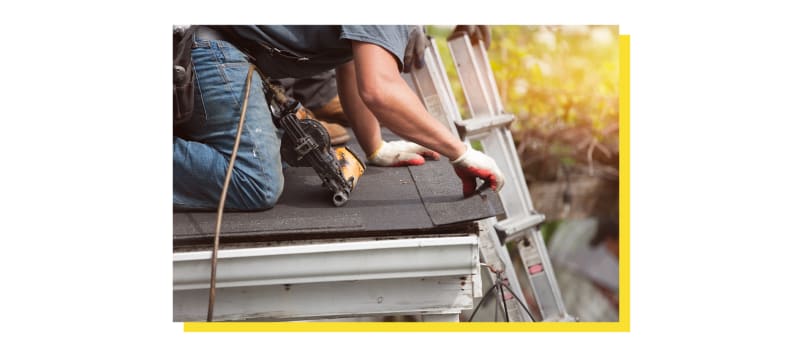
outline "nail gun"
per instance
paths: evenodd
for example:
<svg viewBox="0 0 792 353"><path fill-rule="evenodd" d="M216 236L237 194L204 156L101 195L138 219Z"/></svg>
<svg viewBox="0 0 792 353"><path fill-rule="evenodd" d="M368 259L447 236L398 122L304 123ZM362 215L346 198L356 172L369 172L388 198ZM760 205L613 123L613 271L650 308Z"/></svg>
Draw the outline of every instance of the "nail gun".
<svg viewBox="0 0 792 353"><path fill-rule="evenodd" d="M291 166L311 166L328 189L333 193L332 200L335 206L341 206L347 203L350 194L365 170L365 165L355 153L347 147L332 148L327 130L317 120L309 119L306 109L296 100L284 94L281 88L265 79L265 84L268 88L266 93L275 126L284 131L281 146L281 157Z"/></svg>

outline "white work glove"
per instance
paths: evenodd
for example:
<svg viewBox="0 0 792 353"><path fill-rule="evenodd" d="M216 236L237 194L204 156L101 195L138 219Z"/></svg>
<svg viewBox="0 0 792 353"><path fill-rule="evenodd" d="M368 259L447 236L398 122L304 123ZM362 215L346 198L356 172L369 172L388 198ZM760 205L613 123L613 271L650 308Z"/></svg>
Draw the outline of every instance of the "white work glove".
<svg viewBox="0 0 792 353"><path fill-rule="evenodd" d="M424 157L437 160L441 157L438 153L414 143L400 140L400 141L385 142L373 153L367 157L368 163L373 165L389 167L407 166L414 165L422 165L425 161Z"/></svg>
<svg viewBox="0 0 792 353"><path fill-rule="evenodd" d="M463 195L467 197L473 194L476 190L476 185L477 178L482 178L485 182L489 182L492 189L497 192L503 187L504 181L503 174L492 158L478 151L468 147L467 151L457 159L451 162L458 177L462 180L463 188Z"/></svg>

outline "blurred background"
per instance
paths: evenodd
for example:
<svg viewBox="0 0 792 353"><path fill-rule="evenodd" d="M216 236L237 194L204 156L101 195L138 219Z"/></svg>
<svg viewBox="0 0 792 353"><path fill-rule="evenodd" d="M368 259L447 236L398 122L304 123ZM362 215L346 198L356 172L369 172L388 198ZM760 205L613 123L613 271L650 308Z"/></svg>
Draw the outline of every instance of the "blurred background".
<svg viewBox="0 0 792 353"><path fill-rule="evenodd" d="M619 105L619 63L618 26L491 26L492 41L488 54L502 100L507 112L517 116L511 129L535 208L548 218L542 230L568 312L582 321L618 321L618 261ZM468 116L461 87L445 42L454 26L426 26L426 32L436 40L463 117ZM491 321L495 309L484 307L473 321ZM519 280L528 299L532 301L527 278ZM522 267L515 249L509 249L518 269ZM528 304L538 311L535 303Z"/></svg>

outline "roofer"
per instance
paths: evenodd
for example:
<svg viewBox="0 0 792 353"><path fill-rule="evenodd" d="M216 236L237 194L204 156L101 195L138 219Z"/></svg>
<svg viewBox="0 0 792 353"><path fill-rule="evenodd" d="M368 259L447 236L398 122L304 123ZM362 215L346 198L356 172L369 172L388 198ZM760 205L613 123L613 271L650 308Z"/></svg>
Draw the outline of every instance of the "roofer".
<svg viewBox="0 0 792 353"><path fill-rule="evenodd" d="M464 196L475 192L477 177L489 182L495 191L503 186L502 172L491 158L468 147L441 124L432 118L399 74L404 69L405 55L413 59L413 52L422 52L425 35L415 26L198 26L193 35L192 62L195 74L194 107L190 120L174 128L173 150L174 186L173 207L196 209L215 209L217 205L235 136L248 67L252 63L265 75L275 79L290 77L307 77L335 68L340 102L359 143L366 154L368 164L380 166L423 165L425 158L436 159L441 155L448 157L462 182ZM280 134L274 125L268 108L261 76L255 72L249 94L246 119L226 201L226 209L243 210L267 209L274 206L283 190L283 177L280 153ZM380 131L381 124L408 141L383 141Z"/></svg>
<svg viewBox="0 0 792 353"><path fill-rule="evenodd" d="M347 142L350 138L344 126L348 127L349 123L342 109L338 95L335 71L330 70L305 78L288 78L275 80L286 90L286 94L296 99L324 126L330 136L332 145L339 145ZM485 48L489 49L491 39L489 26L483 25L458 25L454 29L448 39L452 39L467 33L473 43L480 41L484 43ZM413 67L419 68L423 66L423 52L428 43L410 41L404 59L404 68L402 76L405 77ZM422 39L426 37L415 36L411 38Z"/></svg>

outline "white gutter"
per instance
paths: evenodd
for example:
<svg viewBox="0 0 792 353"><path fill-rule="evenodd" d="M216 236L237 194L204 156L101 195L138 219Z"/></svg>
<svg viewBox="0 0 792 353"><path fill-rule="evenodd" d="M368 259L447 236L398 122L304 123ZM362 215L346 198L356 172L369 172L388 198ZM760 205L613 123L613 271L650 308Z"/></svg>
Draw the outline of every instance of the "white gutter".
<svg viewBox="0 0 792 353"><path fill-rule="evenodd" d="M471 275L478 272L478 238L474 235L467 236L401 239L283 246L221 250L218 255L217 288L246 287L268 285L404 278L416 278ZM174 291L209 288L209 280L211 251L175 253L173 259Z"/></svg>

